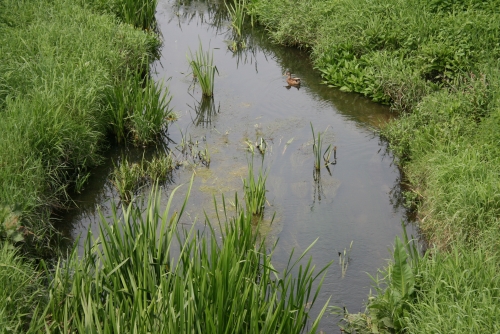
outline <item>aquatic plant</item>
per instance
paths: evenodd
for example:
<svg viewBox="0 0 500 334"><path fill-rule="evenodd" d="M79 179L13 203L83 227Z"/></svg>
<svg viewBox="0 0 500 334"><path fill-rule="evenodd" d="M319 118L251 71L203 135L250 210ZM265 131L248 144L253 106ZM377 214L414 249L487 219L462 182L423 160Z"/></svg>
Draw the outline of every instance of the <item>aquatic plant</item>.
<svg viewBox="0 0 500 334"><path fill-rule="evenodd" d="M255 179L253 164L253 155L251 160L248 163L248 175L246 179L243 179L244 196L246 207L247 212L254 215L261 215L264 210L266 199L266 184L267 174L263 176L262 165L259 169L257 179Z"/></svg>
<svg viewBox="0 0 500 334"><path fill-rule="evenodd" d="M144 184L146 180L146 173L143 160L140 164L130 162L126 157L122 157L117 166L115 165L111 175L111 179L110 181L118 193L121 200L125 203L130 203L140 186Z"/></svg>
<svg viewBox="0 0 500 334"><path fill-rule="evenodd" d="M246 14L246 8L247 0L235 0L230 3L225 2L226 7L231 17L231 25L235 32L238 38L241 38L242 34L243 25L245 20Z"/></svg>
<svg viewBox="0 0 500 334"><path fill-rule="evenodd" d="M331 153L336 151L336 147L332 147L331 143L326 149L323 153L322 149L323 143L322 133L318 132L316 138L312 123L310 123L313 136L313 145L314 165L316 170L320 170L321 166L326 166L331 163L336 163L336 158L334 162L330 162ZM321 162L323 157L324 163Z"/></svg>
<svg viewBox="0 0 500 334"><path fill-rule="evenodd" d="M284 270L280 272L272 265L272 251L268 254L264 243L260 243L251 223L252 217L239 210L234 218L229 218L223 207L225 219L215 222L221 229L217 233L209 218L205 219L207 229L196 231L197 223L189 230L184 229L180 223L192 185L192 180L185 200L175 213L170 214L171 204L178 187L172 192L165 207L161 206L160 193L156 187L151 191L146 207L142 209L131 205L121 207L122 214L118 215L117 208L113 206L110 221L101 214L100 237L95 239L90 232L87 238L85 252L80 260L75 248L68 260L57 265L50 288L50 299L45 318L37 317L32 323L45 325L45 331L58 332L148 333L186 333L191 332L230 333L301 333L305 331L315 333L327 304L320 311L316 319L309 319L309 309L315 302L321 287L326 267L315 273L311 260L304 262L304 258L312 245L297 257L292 253Z"/></svg>
<svg viewBox="0 0 500 334"><path fill-rule="evenodd" d="M168 154L159 154L154 156L150 161L146 162L147 167L146 168L146 173L148 177L152 183L159 182L163 182L167 180L172 170L177 166L177 162L174 159L173 155L170 151Z"/></svg>
<svg viewBox="0 0 500 334"><path fill-rule="evenodd" d="M146 30L156 30L156 19L155 14L158 4L158 0L117 0L116 8L118 16L122 17L125 22L133 25L139 28Z"/></svg>
<svg viewBox="0 0 500 334"><path fill-rule="evenodd" d="M157 84L147 76L144 79L140 73L132 72L127 72L124 79L121 79L115 86L111 87L107 95L108 107L108 112L110 119L109 123L112 130L119 142L130 137L136 145L146 145L156 141L156 140L166 129L172 110L168 107L172 97L168 97L168 89L161 84Z"/></svg>
<svg viewBox="0 0 500 334"><path fill-rule="evenodd" d="M215 73L219 74L218 73L217 67L213 65L213 52L211 53L208 51L203 51L202 44L200 40L198 50L193 54L189 49L189 56L187 56L188 61L192 71L193 77L199 84L205 97L211 97L213 94Z"/></svg>
<svg viewBox="0 0 500 334"><path fill-rule="evenodd" d="M350 255L352 248L353 242L352 240L348 248L344 248L343 252L339 252L339 265L341 269L342 277L343 278L344 278L347 271L348 266L350 261Z"/></svg>

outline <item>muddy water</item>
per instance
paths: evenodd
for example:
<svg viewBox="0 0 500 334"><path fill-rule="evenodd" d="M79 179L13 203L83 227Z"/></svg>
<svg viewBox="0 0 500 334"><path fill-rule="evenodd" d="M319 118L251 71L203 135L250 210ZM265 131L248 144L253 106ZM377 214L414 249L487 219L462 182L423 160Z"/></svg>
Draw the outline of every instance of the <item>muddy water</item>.
<svg viewBox="0 0 500 334"><path fill-rule="evenodd" d="M188 163L174 173L172 183L166 186L164 202L173 186L188 182L192 174L197 174L184 221L187 225L195 223L202 225L204 212L210 217L216 217L212 197L220 198L221 194L233 199L235 191L242 194L242 178L247 175L249 154L247 142L254 143L264 137L268 145L263 164L268 174L265 216L262 232L270 243L279 238L274 258L277 269L285 264L291 251L301 252L317 239L311 254L317 267L321 267L330 261L335 260L324 281L319 307L331 296L331 304L345 306L352 312L362 310L372 282L366 273L374 274L389 258L388 250L396 235L401 235L401 221L406 220L404 210L396 205L400 196L399 172L393 163L393 157L376 132L376 128L391 117L387 107L376 104L356 94L347 94L320 84L321 78L313 69L305 53L298 50L271 45L262 31L255 29L246 36L247 48L235 54L226 47L231 36L228 22L216 10L217 5L194 1L181 5L173 0L160 0L157 17L164 42L161 59L153 65L156 80L166 82L172 96L171 107L181 118L169 128L169 148L181 159L180 144L183 139L189 140L201 149L208 148L212 159L209 168ZM96 230L98 218L95 208L100 207L106 212L115 195L106 179L112 167L111 161L124 153L117 149L110 154L110 163L102 167L79 198L80 210L70 217L73 237L89 229ZM197 50L200 40L205 49L212 51L219 74L216 79L213 102L202 102L200 87L193 84L186 58L187 52ZM321 170L320 176L314 174L310 122L317 131L324 131L325 143L337 146L337 164ZM283 74L288 69L303 82L300 89L287 87ZM326 315L322 324L324 332L336 332L336 317ZM348 265L343 278L338 255L351 246ZM126 151L132 159L141 159L143 151ZM255 152L254 165L260 165L260 153ZM180 203L185 186L176 198L176 203Z"/></svg>

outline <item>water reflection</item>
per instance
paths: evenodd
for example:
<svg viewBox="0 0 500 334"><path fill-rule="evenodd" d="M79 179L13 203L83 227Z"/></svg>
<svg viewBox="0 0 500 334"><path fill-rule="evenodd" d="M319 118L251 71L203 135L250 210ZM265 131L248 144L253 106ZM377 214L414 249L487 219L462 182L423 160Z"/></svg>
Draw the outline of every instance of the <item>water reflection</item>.
<svg viewBox="0 0 500 334"><path fill-rule="evenodd" d="M212 121L216 115L220 113L220 102L217 104L215 101L213 95L212 97L202 96L201 101L193 100L196 102L192 105L188 104L187 105L195 114L194 119L192 116L192 123L197 126L201 126L206 128L211 127Z"/></svg>

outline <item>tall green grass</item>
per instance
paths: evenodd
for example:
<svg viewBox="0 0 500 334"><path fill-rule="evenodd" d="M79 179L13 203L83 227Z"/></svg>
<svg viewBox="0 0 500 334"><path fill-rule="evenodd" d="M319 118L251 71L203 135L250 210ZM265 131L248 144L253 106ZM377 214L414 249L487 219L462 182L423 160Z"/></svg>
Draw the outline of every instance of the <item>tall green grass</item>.
<svg viewBox="0 0 500 334"><path fill-rule="evenodd" d="M136 27L141 29L155 31L157 26L155 15L156 9L158 5L158 0L80 0L84 3L90 3L93 7L103 11L112 13L114 14L126 23L131 24Z"/></svg>
<svg viewBox="0 0 500 334"><path fill-rule="evenodd" d="M204 97L211 97L213 94L215 73L219 74L217 68L213 63L213 52L211 53L208 51L204 51L200 40L198 50L193 54L190 49L190 53L187 57L189 64L191 68L194 79L198 82L201 88Z"/></svg>
<svg viewBox="0 0 500 334"><path fill-rule="evenodd" d="M408 247L408 241L396 240L392 261L381 272L381 277L376 279L377 294L369 297L366 313L352 314L345 314L345 325L343 329L348 333L392 333L396 332L413 333L450 333L466 331L472 333L494 333L500 331L500 321L496 315L500 310L498 286L500 282L498 254L494 254L481 248L471 250L467 244L456 245L451 252L445 252L434 249L432 254L428 253L421 257L413 246Z"/></svg>
<svg viewBox="0 0 500 334"><path fill-rule="evenodd" d="M125 79L119 79L116 85L110 88L107 95L109 122L112 131L119 142L125 140L130 139L138 146L144 146L156 142L159 137L166 132L172 110L168 107L171 99L168 95L168 89L161 84L157 84L147 76L144 79L142 73L132 72L127 72Z"/></svg>
<svg viewBox="0 0 500 334"><path fill-rule="evenodd" d="M153 189L144 210L130 205L122 208L121 216L113 207L111 221L101 216L100 233L98 239L89 234L84 255L80 260L75 249L68 261L57 266L50 286L51 300L44 317L37 318L35 324L45 323L45 332L148 333L191 333L302 333L309 320L308 332L314 333L325 308L320 313L316 319L309 319L307 307L315 302L320 289L313 289L312 282L324 273L325 268L316 273L310 259L305 265L302 261L307 251L297 257L291 254L288 266L282 271L276 270L272 263L272 252L268 254L263 243L258 242L251 223L252 217L240 209L234 218L212 222L207 217L205 230L196 230L195 224L190 230L183 229L179 223L188 197L176 213L170 213L171 202L176 190L173 191L165 208L160 205L160 195L157 189Z"/></svg>
<svg viewBox="0 0 500 334"><path fill-rule="evenodd" d="M0 246L0 284L2 287L0 290L0 331L3 333L27 333L31 319L41 313L45 302L44 298L47 292L42 278L39 273L35 270L33 264L20 256L18 250L14 249L7 243L2 243Z"/></svg>
<svg viewBox="0 0 500 334"><path fill-rule="evenodd" d="M102 161L101 154L106 144L108 118L106 98L110 88L115 86L126 71L134 72L147 70L149 61L154 58L159 41L157 37L136 29L129 25L118 23L114 15L97 12L84 3L66 0L46 0L22 1L4 0L2 4L0 23L0 110L2 117L0 124L0 195L1 207L19 207L25 233L30 240L23 245L34 247L40 254L49 255L54 251L46 236L52 233L47 222L51 210L64 208L71 204L70 195L74 189L81 188L81 175Z"/></svg>
<svg viewBox="0 0 500 334"><path fill-rule="evenodd" d="M246 15L246 10L247 0L235 0L231 3L225 2L226 7L230 15L231 19L231 25L235 32L237 37L241 38L242 34L243 25L245 21Z"/></svg>
<svg viewBox="0 0 500 334"><path fill-rule="evenodd" d="M256 179L253 164L253 155L251 160L248 164L248 175L246 179L243 179L244 196L246 207L247 212L253 215L259 215L263 214L266 202L266 186L267 174L263 174L262 165L259 169L258 175Z"/></svg>

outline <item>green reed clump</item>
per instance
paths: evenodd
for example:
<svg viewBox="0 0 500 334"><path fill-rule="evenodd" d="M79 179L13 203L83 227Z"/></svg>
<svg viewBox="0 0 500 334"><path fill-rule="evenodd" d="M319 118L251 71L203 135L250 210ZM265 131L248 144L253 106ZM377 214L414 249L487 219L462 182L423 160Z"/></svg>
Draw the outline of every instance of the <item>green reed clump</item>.
<svg viewBox="0 0 500 334"><path fill-rule="evenodd" d="M396 332L415 333L451 333L465 330L472 333L497 332L500 328L500 321L496 315L500 310L500 305L497 301L500 297L498 286L500 282L498 254L492 253L481 248L472 249L466 244L456 245L449 253L435 249L429 250L425 255L420 256L415 246L410 244L405 236L403 243L397 238L393 254L393 261L381 271L382 278L376 280L377 295L369 297L366 313L346 314L343 327L346 333L392 333Z"/></svg>
<svg viewBox="0 0 500 334"><path fill-rule="evenodd" d="M226 7L231 17L231 25L235 32L237 36L241 38L242 34L243 25L245 20L246 14L246 10L247 0L235 0L231 3L225 2Z"/></svg>
<svg viewBox="0 0 500 334"><path fill-rule="evenodd" d="M143 160L140 164L129 162L126 157L120 160L118 166L115 165L111 175L111 182L118 193L121 200L126 203L130 203L140 187L142 185L146 182L146 172Z"/></svg>
<svg viewBox="0 0 500 334"><path fill-rule="evenodd" d="M168 90L162 84L158 85L147 76L143 79L141 73L129 73L118 84L111 88L107 95L109 120L110 127L119 142L130 138L137 146L141 145L143 146L155 142L166 130L172 111L169 107L171 97L168 98Z"/></svg>
<svg viewBox="0 0 500 334"><path fill-rule="evenodd" d="M272 266L272 254L267 254L264 243L259 244L250 222L252 218L240 210L234 218L216 222L221 229L219 234L207 217L206 222L209 228L199 231L182 229L180 221L188 197L176 213L170 215L170 206L176 190L173 191L165 208L160 206L160 195L157 189L153 189L144 210L130 205L122 208L122 214L118 215L116 207L112 208L112 218L109 222L102 215L99 238L95 238L89 233L85 252L80 260L75 250L66 262L58 265L50 287L51 298L45 318L37 317L35 324L45 323L47 332L160 333L277 333L303 333L307 320L311 321L309 332L314 333L325 308L313 322L308 316L308 306L315 303L320 288L313 289L313 282L324 272L325 268L316 274L310 260L305 264L301 262L307 251L296 258L291 255L289 264L281 273Z"/></svg>
<svg viewBox="0 0 500 334"><path fill-rule="evenodd" d="M154 156L151 160L147 162L146 172L148 176L153 183L158 182L163 182L167 181L172 171L177 165L171 152L167 154L163 154Z"/></svg>
<svg viewBox="0 0 500 334"><path fill-rule="evenodd" d="M324 152L322 151L323 143L322 133L318 132L316 138L312 123L310 123L313 136L313 145L314 165L316 170L320 170L321 167L330 164L330 158L331 154L334 149L331 144L326 148ZM322 159L324 161L322 164Z"/></svg>
<svg viewBox="0 0 500 334"><path fill-rule="evenodd" d="M259 169L257 180L255 177L253 165L253 158L248 164L248 175L246 179L243 179L244 195L246 207L246 211L254 215L261 215L264 211L266 200L266 186L267 174L264 175L262 169L262 165Z"/></svg>
<svg viewBox="0 0 500 334"><path fill-rule="evenodd" d="M119 13L121 17L123 17L124 21L128 23L132 24L137 27L147 30L156 30L156 19L155 14L158 4L158 0L118 0L118 8L122 7Z"/></svg>
<svg viewBox="0 0 500 334"><path fill-rule="evenodd" d="M187 57L189 64L191 68L194 79L198 82L202 90L203 95L210 98L213 94L215 73L219 74L218 73L217 67L213 65L213 52L211 53L208 51L205 52L200 41L198 50L193 54L190 49L190 53Z"/></svg>

